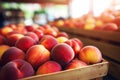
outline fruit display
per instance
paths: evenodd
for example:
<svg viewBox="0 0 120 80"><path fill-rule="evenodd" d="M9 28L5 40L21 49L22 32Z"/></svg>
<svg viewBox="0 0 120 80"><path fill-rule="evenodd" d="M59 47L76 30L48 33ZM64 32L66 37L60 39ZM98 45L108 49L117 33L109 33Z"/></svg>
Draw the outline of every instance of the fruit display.
<svg viewBox="0 0 120 80"><path fill-rule="evenodd" d="M0 80L13 80L20 79L32 76L45 74L52 73L78 68L95 64L103 62L102 53L97 47L92 45L88 45L84 46L84 44L80 39L76 38L70 38L66 32L62 32L57 29L56 27L52 27L49 25L38 26L34 25L27 26L23 24L9 24L0 29L0 74Z"/></svg>
<svg viewBox="0 0 120 80"><path fill-rule="evenodd" d="M95 30L110 31L119 32L120 30L120 16L115 16L117 15L113 12L111 13L107 12L105 12L99 16L96 17L96 16L88 14L82 16L78 18L74 18L62 19L63 20L59 19L57 20L49 23L50 25L60 27L75 28L80 29L91 30Z"/></svg>

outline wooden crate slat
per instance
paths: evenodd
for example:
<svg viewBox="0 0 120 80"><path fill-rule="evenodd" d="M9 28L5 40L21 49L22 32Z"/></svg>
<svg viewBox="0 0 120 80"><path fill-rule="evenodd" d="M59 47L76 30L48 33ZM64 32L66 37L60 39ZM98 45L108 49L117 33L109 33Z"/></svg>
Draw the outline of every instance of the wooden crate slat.
<svg viewBox="0 0 120 80"><path fill-rule="evenodd" d="M80 35L83 35L84 36L96 38L104 40L111 41L115 42L120 43L120 32L107 31L97 30L89 30L79 29L73 28L61 27L57 27L61 30L69 33Z"/></svg>
<svg viewBox="0 0 120 80"><path fill-rule="evenodd" d="M41 75L39 75L27 78L21 79L22 80L57 80L55 79L60 80L86 80L93 79L98 77L102 77L106 75L107 75L108 69L108 62L106 61L101 62L103 63L99 63L97 64L91 65L84 67L70 70L62 71L56 73Z"/></svg>

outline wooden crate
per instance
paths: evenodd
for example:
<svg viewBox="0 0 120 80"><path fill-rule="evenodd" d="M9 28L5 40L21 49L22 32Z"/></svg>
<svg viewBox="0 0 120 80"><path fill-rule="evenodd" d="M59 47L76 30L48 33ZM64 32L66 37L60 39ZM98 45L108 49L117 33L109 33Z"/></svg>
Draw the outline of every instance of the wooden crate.
<svg viewBox="0 0 120 80"><path fill-rule="evenodd" d="M65 32L74 34L79 35L85 37L87 37L95 39L99 39L107 41L110 41L111 43L115 43L120 45L120 32L107 31L99 30L87 30L74 28L62 27L58 27L61 31L65 31Z"/></svg>
<svg viewBox="0 0 120 80"><path fill-rule="evenodd" d="M102 80L102 77L106 75L107 75L108 69L108 62L104 60L103 62L95 64L80 68L73 69L69 70L61 71L59 72L46 74L33 76L26 78L20 80L91 80L89 79L98 80Z"/></svg>
<svg viewBox="0 0 120 80"><path fill-rule="evenodd" d="M60 30L63 31L67 32L71 38L74 37L76 37L80 39L84 44L85 45L92 45L96 46L102 51L103 55L103 56L106 60L110 62L109 70L108 73L112 75L119 80L120 80L120 64L119 66L120 62L120 32L112 32L108 31L108 32L106 31L105 33L105 31L85 30L67 28L59 27Z"/></svg>

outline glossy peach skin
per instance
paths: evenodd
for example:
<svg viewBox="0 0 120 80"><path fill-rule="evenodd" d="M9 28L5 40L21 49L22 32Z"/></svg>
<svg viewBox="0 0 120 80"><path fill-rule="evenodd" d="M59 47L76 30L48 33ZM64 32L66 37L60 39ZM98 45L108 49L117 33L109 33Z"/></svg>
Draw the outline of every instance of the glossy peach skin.
<svg viewBox="0 0 120 80"><path fill-rule="evenodd" d="M0 33L0 45L5 44L6 44L6 38L2 35Z"/></svg>
<svg viewBox="0 0 120 80"><path fill-rule="evenodd" d="M72 38L72 40L76 41L82 49L83 46L83 43L80 39L76 38Z"/></svg>
<svg viewBox="0 0 120 80"><path fill-rule="evenodd" d="M62 70L62 68L60 64L54 61L48 61L46 62L40 66L39 67L36 72L37 75L44 74L52 73L57 72Z"/></svg>
<svg viewBox="0 0 120 80"><path fill-rule="evenodd" d="M117 24L117 26L120 26L120 16L117 16L117 18L116 16L114 20L113 18L113 23Z"/></svg>
<svg viewBox="0 0 120 80"><path fill-rule="evenodd" d="M11 24L13 23L6 25L14 30L16 30L17 27L16 24Z"/></svg>
<svg viewBox="0 0 120 80"><path fill-rule="evenodd" d="M7 26L4 27L0 29L2 30L0 30L2 35L7 36L8 33L13 31L13 29Z"/></svg>
<svg viewBox="0 0 120 80"><path fill-rule="evenodd" d="M117 24L113 23L106 23L105 25L104 23L103 30L108 31L117 31L118 29L118 28Z"/></svg>
<svg viewBox="0 0 120 80"><path fill-rule="evenodd" d="M66 41L65 42L65 43L71 46L74 51L76 57L81 48L77 42L74 40L70 39Z"/></svg>
<svg viewBox="0 0 120 80"><path fill-rule="evenodd" d="M31 32L36 28L31 25L26 25L25 28L28 32Z"/></svg>
<svg viewBox="0 0 120 80"><path fill-rule="evenodd" d="M75 55L73 50L68 44L62 43L58 43L60 44L55 45L51 51L51 59L57 62L61 65L64 66L70 62L74 57Z"/></svg>
<svg viewBox="0 0 120 80"><path fill-rule="evenodd" d="M26 59L31 65L32 63L32 66L36 69L37 68L42 64L50 59L50 51L49 51L42 45L35 45L31 47L30 47L26 53Z"/></svg>
<svg viewBox="0 0 120 80"><path fill-rule="evenodd" d="M1 58L5 51L11 47L7 45L0 45L0 61L1 59Z"/></svg>
<svg viewBox="0 0 120 80"><path fill-rule="evenodd" d="M44 35L40 41L39 40L39 44L41 44L45 46L45 48L49 50L50 52L52 48L58 43L57 39L50 35Z"/></svg>
<svg viewBox="0 0 120 80"><path fill-rule="evenodd" d="M36 43L38 43L39 39L37 35L38 34L36 34L33 32L28 32L24 35L27 36L31 37L34 41L35 40Z"/></svg>
<svg viewBox="0 0 120 80"><path fill-rule="evenodd" d="M15 60L14 60L8 63L1 68L0 79L1 80L16 80L27 77L32 76L33 76L35 72L33 68L30 63L26 62L25 60L17 59Z"/></svg>
<svg viewBox="0 0 120 80"><path fill-rule="evenodd" d="M41 39L44 35L43 31L39 29L36 29L33 31L38 37L40 41Z"/></svg>
<svg viewBox="0 0 120 80"><path fill-rule="evenodd" d="M26 29L24 24L22 23L20 23L15 26L17 26L16 31L22 34L26 34L28 31Z"/></svg>
<svg viewBox="0 0 120 80"><path fill-rule="evenodd" d="M65 32L58 32L57 38L58 37L64 37L69 38L68 34Z"/></svg>
<svg viewBox="0 0 120 80"><path fill-rule="evenodd" d="M67 41L69 39L67 37L61 36L56 38L58 42L59 43L63 43Z"/></svg>
<svg viewBox="0 0 120 80"><path fill-rule="evenodd" d="M102 53L101 52L96 46L88 45L89 46L84 46L79 53L78 58L83 61L87 63L88 64L93 64L98 63L102 61Z"/></svg>
<svg viewBox="0 0 120 80"><path fill-rule="evenodd" d="M16 59L25 59L25 53L20 49L16 47L10 47L10 48L6 50L3 54L1 58L2 64L3 65L4 65L9 62Z"/></svg>
<svg viewBox="0 0 120 80"><path fill-rule="evenodd" d="M7 40L7 44L10 46L15 46L16 41L25 36L22 34L14 33L16 34L12 34L8 36Z"/></svg>
<svg viewBox="0 0 120 80"><path fill-rule="evenodd" d="M57 35L57 32L55 30L50 27L49 28L45 28L44 34L46 35L50 35L54 37L58 36Z"/></svg>
<svg viewBox="0 0 120 80"><path fill-rule="evenodd" d="M80 60L76 59L73 60L68 64L67 65L65 68L65 70L70 69L80 68L88 65L84 62Z"/></svg>
<svg viewBox="0 0 120 80"><path fill-rule="evenodd" d="M31 46L35 45L35 41L30 37L29 36L25 36L20 39L16 41L15 46L16 47L24 51L25 53Z"/></svg>
<svg viewBox="0 0 120 80"><path fill-rule="evenodd" d="M66 41L64 42L69 45L73 48L75 55L75 57L77 57L79 52L83 46L83 45L82 41L77 38L72 38Z"/></svg>

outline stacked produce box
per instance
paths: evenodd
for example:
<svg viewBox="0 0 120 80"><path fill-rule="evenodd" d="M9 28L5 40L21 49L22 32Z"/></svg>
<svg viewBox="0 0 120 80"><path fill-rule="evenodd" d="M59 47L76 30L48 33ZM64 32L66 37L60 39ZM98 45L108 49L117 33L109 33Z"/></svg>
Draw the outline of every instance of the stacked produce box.
<svg viewBox="0 0 120 80"><path fill-rule="evenodd" d="M55 27L51 27L50 25L45 25L41 26L37 25L33 25L15 24L9 24L0 29L0 76L0 80L14 80L18 79L25 80L57 80L74 80L93 79L101 78L106 75L107 75L108 67L108 62L103 59L103 55L100 49L97 47L93 45L84 45L84 44L80 39L75 37L71 38L70 37L66 32L63 32L59 31L59 29Z"/></svg>

